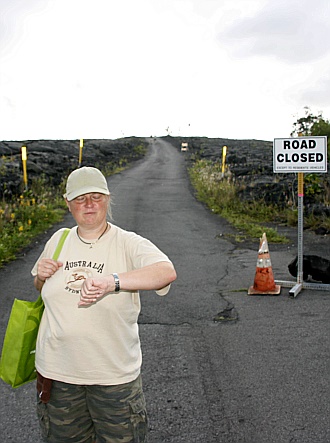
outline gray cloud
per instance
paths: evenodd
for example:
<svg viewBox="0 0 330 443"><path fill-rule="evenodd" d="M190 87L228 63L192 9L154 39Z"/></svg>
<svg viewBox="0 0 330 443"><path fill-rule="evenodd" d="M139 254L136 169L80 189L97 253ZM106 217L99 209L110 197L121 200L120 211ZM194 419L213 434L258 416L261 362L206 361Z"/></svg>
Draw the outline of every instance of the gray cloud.
<svg viewBox="0 0 330 443"><path fill-rule="evenodd" d="M307 85L303 85L300 89L298 84L296 96L295 98L303 105L307 104L313 106L328 107L330 102L330 72L328 74L318 79L317 82L310 81ZM292 92L287 91L292 95Z"/></svg>
<svg viewBox="0 0 330 443"><path fill-rule="evenodd" d="M262 56L275 58L281 61L292 63L305 63L320 59L330 53L330 33L329 20L330 4L329 0L275 0L270 0L252 17L243 16L218 35L218 41L237 57Z"/></svg>

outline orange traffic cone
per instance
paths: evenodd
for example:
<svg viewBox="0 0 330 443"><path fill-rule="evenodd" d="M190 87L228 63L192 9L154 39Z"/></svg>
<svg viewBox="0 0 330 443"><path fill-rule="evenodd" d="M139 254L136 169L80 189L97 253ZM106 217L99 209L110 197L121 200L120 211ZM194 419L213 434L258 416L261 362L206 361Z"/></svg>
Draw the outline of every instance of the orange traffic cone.
<svg viewBox="0 0 330 443"><path fill-rule="evenodd" d="M254 285L249 288L248 293L249 295L268 294L273 295L277 295L281 292L281 287L275 284L274 277L271 264L267 239L265 232L260 240L260 245L258 253L258 257L256 271L254 282Z"/></svg>

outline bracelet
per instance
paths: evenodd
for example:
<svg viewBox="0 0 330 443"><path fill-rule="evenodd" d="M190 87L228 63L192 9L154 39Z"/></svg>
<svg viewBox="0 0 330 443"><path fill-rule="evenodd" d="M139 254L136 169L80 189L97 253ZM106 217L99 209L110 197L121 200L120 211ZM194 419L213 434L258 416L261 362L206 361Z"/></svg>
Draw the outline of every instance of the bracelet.
<svg viewBox="0 0 330 443"><path fill-rule="evenodd" d="M119 292L120 290L120 283L119 278L117 273L113 273L112 276L113 274L115 285L115 292Z"/></svg>

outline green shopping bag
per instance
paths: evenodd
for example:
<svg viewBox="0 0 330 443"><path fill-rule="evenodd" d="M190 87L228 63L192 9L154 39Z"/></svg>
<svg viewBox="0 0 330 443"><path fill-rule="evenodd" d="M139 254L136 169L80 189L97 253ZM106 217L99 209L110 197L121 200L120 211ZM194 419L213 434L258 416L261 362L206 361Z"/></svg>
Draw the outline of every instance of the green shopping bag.
<svg viewBox="0 0 330 443"><path fill-rule="evenodd" d="M13 387L18 387L36 378L35 361L35 352L37 336L40 322L44 309L44 305L40 294L36 301L32 302L15 299L12 308L3 345L0 369L2 379Z"/></svg>
<svg viewBox="0 0 330 443"><path fill-rule="evenodd" d="M14 388L18 387L31 381L35 380L37 376L35 366L35 353L38 331L44 308L42 297L39 295L38 299L33 302L16 299L14 300L4 339L0 364L0 378ZM66 237L70 230L66 229L63 233L53 256L53 260L57 260Z"/></svg>

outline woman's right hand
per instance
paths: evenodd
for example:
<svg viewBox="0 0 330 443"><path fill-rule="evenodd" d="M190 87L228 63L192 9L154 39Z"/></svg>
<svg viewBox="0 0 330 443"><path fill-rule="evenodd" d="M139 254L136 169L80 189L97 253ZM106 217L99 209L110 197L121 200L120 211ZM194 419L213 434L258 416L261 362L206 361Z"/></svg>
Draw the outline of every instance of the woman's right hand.
<svg viewBox="0 0 330 443"><path fill-rule="evenodd" d="M63 266L63 263L52 259L48 259L44 258L39 261L37 269L37 279L41 281L41 282L45 282L45 280L53 275L59 268Z"/></svg>

